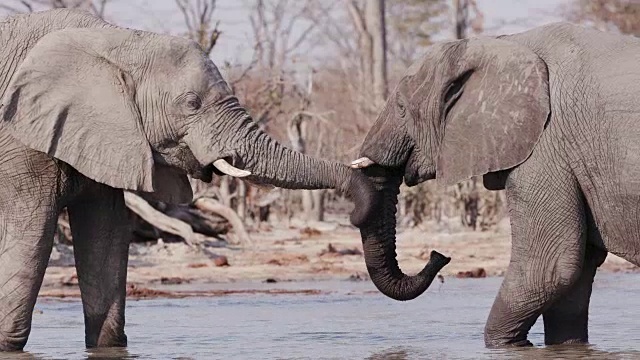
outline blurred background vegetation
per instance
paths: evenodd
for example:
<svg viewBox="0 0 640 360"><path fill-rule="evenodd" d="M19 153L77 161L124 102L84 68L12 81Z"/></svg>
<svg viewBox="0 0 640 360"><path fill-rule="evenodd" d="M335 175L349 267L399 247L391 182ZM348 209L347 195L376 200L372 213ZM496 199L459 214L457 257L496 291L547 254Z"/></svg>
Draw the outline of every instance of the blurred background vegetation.
<svg viewBox="0 0 640 360"><path fill-rule="evenodd" d="M0 0L0 16L55 8L77 8L89 11L115 24L183 36L194 40L213 58L242 103L247 107L257 123L276 138L296 150L310 155L347 163L358 156L359 146L390 92L408 66L434 41L500 33L510 23L531 27L541 22L530 14L523 18L494 19L487 25L486 4L494 0L203 0ZM332 191L290 191L278 189L268 190L252 187L237 179L222 176L209 185L192 179L195 197L210 201L177 206L152 202L151 213L144 211L146 204L141 198L128 203L135 213L144 215L136 232L140 240L173 237L179 241L194 235L188 230L208 236L224 236L232 226L238 242L248 232L317 221L347 221L350 203ZM486 191L479 177L445 189L438 189L433 183L424 183L411 188L403 187L398 212L400 226L430 228L453 222L466 229L480 232L489 229L506 216L504 193ZM606 30L635 35L640 34L640 2L629 0L565 0L538 14L543 17L574 22ZM61 241L71 241L64 213L59 222ZM229 14L231 10L243 19L243 31L233 30L234 20L220 14ZM512 1L510 6L521 6L522 1ZM164 8L162 17L154 8Z"/></svg>

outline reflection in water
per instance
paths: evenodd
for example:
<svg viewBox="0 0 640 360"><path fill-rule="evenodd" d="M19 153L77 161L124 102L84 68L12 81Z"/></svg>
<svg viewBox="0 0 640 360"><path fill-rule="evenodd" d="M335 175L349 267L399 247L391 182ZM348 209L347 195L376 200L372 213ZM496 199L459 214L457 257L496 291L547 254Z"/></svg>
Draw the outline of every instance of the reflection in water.
<svg viewBox="0 0 640 360"><path fill-rule="evenodd" d="M97 360L110 359L136 359L139 357L134 355L130 354L127 348L115 347L110 348L102 348L86 349L87 359Z"/></svg>
<svg viewBox="0 0 640 360"><path fill-rule="evenodd" d="M612 352L600 350L590 345L554 345L554 346L534 348L536 347L525 348L503 349L498 351L492 358L495 359L520 359L524 360L535 359L624 359L640 359L640 351Z"/></svg>
<svg viewBox="0 0 640 360"><path fill-rule="evenodd" d="M0 358L2 359L13 360L27 360L44 359L44 357L25 351L23 352L12 352L4 353L0 354Z"/></svg>
<svg viewBox="0 0 640 360"><path fill-rule="evenodd" d="M32 333L26 348L29 352L0 357L11 359L296 359L365 359L369 360L456 359L640 359L640 333L636 325L640 319L640 274L597 274L591 304L589 333L592 346L545 346L541 319L532 329L529 338L536 346L531 348L485 349L483 341L484 325L502 278L470 279L448 279L440 288L434 287L421 297L409 302L393 301L377 293L369 282L283 283L264 285L284 289L309 288L332 291L316 295L236 295L213 298L162 299L127 302L127 331L130 347L85 350L82 308L80 301L57 301L41 299L36 307L43 312L34 315ZM217 285L242 288L242 283Z"/></svg>
<svg viewBox="0 0 640 360"><path fill-rule="evenodd" d="M556 346L544 347L508 348L500 349L487 350L487 357L492 359L501 360L532 360L585 359L640 359L640 351L612 352L600 350L591 345L554 345ZM450 359L467 358L471 359L477 356L471 353L465 355L456 356L454 351L448 352L428 353L415 348L405 347L391 347L391 348L374 353L364 359L369 360L403 360L427 358L434 359ZM451 344L454 349L456 344Z"/></svg>
<svg viewBox="0 0 640 360"><path fill-rule="evenodd" d="M408 360L408 351L403 348L392 348L392 349L381 351L383 352L375 353L365 359L369 360Z"/></svg>

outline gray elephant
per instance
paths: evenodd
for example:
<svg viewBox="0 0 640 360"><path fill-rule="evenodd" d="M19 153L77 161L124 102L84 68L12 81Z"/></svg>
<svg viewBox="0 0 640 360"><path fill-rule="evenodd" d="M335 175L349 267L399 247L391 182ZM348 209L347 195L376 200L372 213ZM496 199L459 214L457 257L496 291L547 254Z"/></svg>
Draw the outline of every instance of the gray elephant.
<svg viewBox="0 0 640 360"><path fill-rule="evenodd" d="M115 27L85 12L64 9L6 18L0 25L0 311L0 350L19 350L25 346L31 327L31 316L52 247L57 216L64 207L68 208L85 321L85 340L88 347L126 345L125 314L126 278L130 229L122 190L134 191L167 202L186 202L193 198L186 174L210 182L214 173L242 177L251 182L295 189L336 188L351 198L357 205L352 217L355 223L366 215L359 212L375 193L369 179L345 165L307 157L280 145L263 132L239 104L215 66L194 42L179 38Z"/></svg>
<svg viewBox="0 0 640 360"><path fill-rule="evenodd" d="M421 294L447 259L437 254L432 264L416 276L406 276L398 267L395 250L395 204L399 186L403 179L409 187L434 178L440 184L449 185L474 176L483 176L483 184L490 190L506 189L512 227L512 249L509 267L491 310L484 332L486 346L529 345L528 332L539 316L543 315L546 344L588 342L588 310L594 275L610 252L640 266L640 102L637 94L640 90L640 40L634 37L602 32L565 23L555 23L517 34L437 43L428 49L423 59L409 67L362 144L361 158L351 163L372 178L384 199L374 213L383 215L365 220L360 230L365 249L366 263L373 281L382 293L399 300L411 299Z"/></svg>

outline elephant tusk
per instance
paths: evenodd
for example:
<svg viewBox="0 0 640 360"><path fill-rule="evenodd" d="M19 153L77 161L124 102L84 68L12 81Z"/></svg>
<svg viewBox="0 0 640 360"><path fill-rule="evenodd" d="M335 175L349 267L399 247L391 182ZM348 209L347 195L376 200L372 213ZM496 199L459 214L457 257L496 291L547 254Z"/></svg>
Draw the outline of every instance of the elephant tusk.
<svg viewBox="0 0 640 360"><path fill-rule="evenodd" d="M375 164L376 163L367 157L362 157L358 159L351 162L351 167L355 169L362 168L366 168L370 166Z"/></svg>
<svg viewBox="0 0 640 360"><path fill-rule="evenodd" d="M231 176L240 178L250 176L252 172L245 170L239 169L230 164L224 159L219 159L215 161L214 160L213 164L219 171L223 173Z"/></svg>

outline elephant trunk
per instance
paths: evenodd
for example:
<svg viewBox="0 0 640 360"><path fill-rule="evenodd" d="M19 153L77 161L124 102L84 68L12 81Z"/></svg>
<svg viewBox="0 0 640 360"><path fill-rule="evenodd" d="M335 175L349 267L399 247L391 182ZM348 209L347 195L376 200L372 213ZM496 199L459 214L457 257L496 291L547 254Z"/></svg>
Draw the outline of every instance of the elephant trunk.
<svg viewBox="0 0 640 360"><path fill-rule="evenodd" d="M251 118L246 111L233 100L226 109L228 118L232 119L233 128L232 132L236 134L230 147L234 149L232 154L225 155L233 165L251 174L243 178L255 184L267 184L278 187L290 189L335 189L340 193L348 197L356 205L351 215L352 224L359 225L370 216L366 211L377 207L378 193L374 190L372 182L365 175L342 164L308 156L282 145L266 134Z"/></svg>
<svg viewBox="0 0 640 360"><path fill-rule="evenodd" d="M396 212L397 198L402 180L402 176L385 177L384 182L379 190L381 194L380 207L372 211L366 211L370 214L376 214L376 217L366 218L360 228L366 266L371 279L375 286L385 295L395 300L404 301L414 299L426 291L440 270L449 263L451 259L435 251L431 252L430 260L418 274L411 276L404 274L399 267L396 257Z"/></svg>
<svg viewBox="0 0 640 360"><path fill-rule="evenodd" d="M335 188L341 191L346 191L351 171L347 165L314 158L293 150L279 143L255 125L252 125L245 139L250 139L251 148L247 149L248 154L243 154L239 156L246 159L245 169L253 174L247 178L250 182L267 183L278 187L292 189L316 189Z"/></svg>

